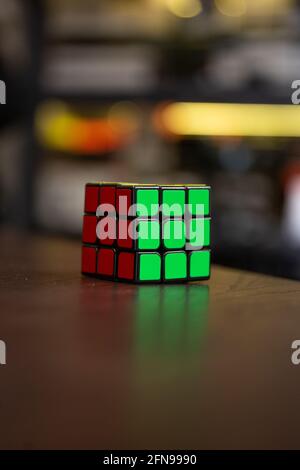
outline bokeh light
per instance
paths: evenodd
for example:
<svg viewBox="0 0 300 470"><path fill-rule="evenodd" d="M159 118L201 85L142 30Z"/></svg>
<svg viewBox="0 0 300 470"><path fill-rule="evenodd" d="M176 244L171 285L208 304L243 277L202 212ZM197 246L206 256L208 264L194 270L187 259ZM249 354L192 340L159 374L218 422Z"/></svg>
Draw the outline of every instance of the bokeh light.
<svg viewBox="0 0 300 470"><path fill-rule="evenodd" d="M244 15L247 11L247 7L246 0L215 0L215 5L219 12L226 16L234 17L238 17Z"/></svg>
<svg viewBox="0 0 300 470"><path fill-rule="evenodd" d="M181 18L191 18L196 16L202 12L202 5L201 0L164 0L167 7L173 14Z"/></svg>

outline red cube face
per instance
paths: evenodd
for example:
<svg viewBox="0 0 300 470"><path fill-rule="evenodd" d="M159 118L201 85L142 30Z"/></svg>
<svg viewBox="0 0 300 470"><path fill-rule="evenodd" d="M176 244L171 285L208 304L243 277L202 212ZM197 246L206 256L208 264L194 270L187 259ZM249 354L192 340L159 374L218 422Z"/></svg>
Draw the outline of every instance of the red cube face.
<svg viewBox="0 0 300 470"><path fill-rule="evenodd" d="M97 273L101 275L112 277L114 276L115 268L115 252L113 249L109 249L101 248L98 253Z"/></svg>
<svg viewBox="0 0 300 470"><path fill-rule="evenodd" d="M104 186L100 188L100 204L108 204L114 207L115 209L116 195L116 190L114 187L110 186Z"/></svg>
<svg viewBox="0 0 300 470"><path fill-rule="evenodd" d="M85 212L96 213L97 208L99 204L99 187L95 186L87 185L85 191Z"/></svg>
<svg viewBox="0 0 300 470"><path fill-rule="evenodd" d="M118 224L118 233L117 244L119 248L130 249L134 248L134 241L132 237L132 228L130 231L130 227L132 227L132 224L130 220L123 219L119 219Z"/></svg>
<svg viewBox="0 0 300 470"><path fill-rule="evenodd" d="M83 233L82 240L84 243L88 243L95 244L97 241L97 236L96 232L97 224L97 217L95 216L85 215L83 219Z"/></svg>
<svg viewBox="0 0 300 470"><path fill-rule="evenodd" d="M117 189L116 196L116 206L119 216L124 216L128 215L128 213L129 209L133 202L133 194L132 189Z"/></svg>
<svg viewBox="0 0 300 470"><path fill-rule="evenodd" d="M97 256L97 249L92 247L87 247L83 246L82 249L82 273L91 274L95 274L96 272Z"/></svg>
<svg viewBox="0 0 300 470"><path fill-rule="evenodd" d="M130 280L134 280L135 274L135 254L133 253L121 252L118 257L118 277L121 279Z"/></svg>

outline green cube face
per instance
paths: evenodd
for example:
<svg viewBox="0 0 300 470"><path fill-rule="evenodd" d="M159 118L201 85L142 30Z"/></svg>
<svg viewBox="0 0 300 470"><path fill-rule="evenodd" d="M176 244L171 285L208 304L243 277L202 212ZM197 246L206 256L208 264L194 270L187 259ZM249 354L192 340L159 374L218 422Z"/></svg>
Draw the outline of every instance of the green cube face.
<svg viewBox="0 0 300 470"><path fill-rule="evenodd" d="M205 216L209 215L210 209L210 191L207 189L202 188L204 189L189 189L188 192L188 203L190 206L190 211L192 215L199 216Z"/></svg>
<svg viewBox="0 0 300 470"><path fill-rule="evenodd" d="M137 245L139 250L157 250L160 245L160 224L158 220L140 220L138 223L138 236Z"/></svg>
<svg viewBox="0 0 300 470"><path fill-rule="evenodd" d="M191 279L194 278L208 278L210 274L210 252L208 251L195 251L190 254L190 272L189 274Z"/></svg>
<svg viewBox="0 0 300 470"><path fill-rule="evenodd" d="M184 215L185 207L185 190L181 189L164 189L162 195L162 202L163 206L162 211L164 217L179 217Z"/></svg>
<svg viewBox="0 0 300 470"><path fill-rule="evenodd" d="M188 242L192 248L199 248L206 247L210 245L210 219L198 218L192 218L188 223L188 238L189 238Z"/></svg>
<svg viewBox="0 0 300 470"><path fill-rule="evenodd" d="M157 253L147 253L139 255L139 262L138 277L139 281L159 281L161 278L161 256Z"/></svg>
<svg viewBox="0 0 300 470"><path fill-rule="evenodd" d="M185 252L177 252L173 253L169 253L165 254L164 261L164 274L165 280L182 280L187 278L187 256Z"/></svg>
<svg viewBox="0 0 300 470"><path fill-rule="evenodd" d="M159 189L138 189L136 195L136 203L145 207L143 208L137 208L137 216L150 217L156 216L159 211Z"/></svg>
<svg viewBox="0 0 300 470"><path fill-rule="evenodd" d="M183 220L169 220L163 223L163 241L165 249L181 249L185 247L186 240L185 229L185 224Z"/></svg>

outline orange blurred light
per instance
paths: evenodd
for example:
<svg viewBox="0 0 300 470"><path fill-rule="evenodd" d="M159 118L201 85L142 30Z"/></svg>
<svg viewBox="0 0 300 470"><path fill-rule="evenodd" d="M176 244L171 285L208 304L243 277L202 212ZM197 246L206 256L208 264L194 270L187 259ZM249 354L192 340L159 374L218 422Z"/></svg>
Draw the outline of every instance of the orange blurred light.
<svg viewBox="0 0 300 470"><path fill-rule="evenodd" d="M36 129L41 142L47 147L57 151L68 152L76 154L82 154L93 155L110 152L119 149L127 143L132 134L132 124L129 125L125 115L120 118L105 117L93 118L78 116L69 107L62 103L52 103L44 104L39 110L36 117Z"/></svg>

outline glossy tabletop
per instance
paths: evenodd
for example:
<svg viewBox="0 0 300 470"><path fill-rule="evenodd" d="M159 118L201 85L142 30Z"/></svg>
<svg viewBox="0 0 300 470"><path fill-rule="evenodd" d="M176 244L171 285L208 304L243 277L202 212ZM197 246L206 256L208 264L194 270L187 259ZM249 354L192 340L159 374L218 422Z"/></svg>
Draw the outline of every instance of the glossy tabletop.
<svg viewBox="0 0 300 470"><path fill-rule="evenodd" d="M0 366L0 448L38 449L42 448L169 449L300 448L299 423L300 368L291 364L291 342L300 338L300 283L214 266L210 282L183 285L141 286L113 283L80 276L80 242L3 231L0 237L0 339L6 342L7 364Z"/></svg>

